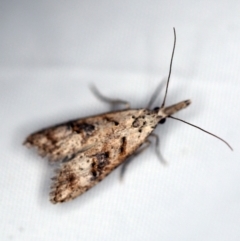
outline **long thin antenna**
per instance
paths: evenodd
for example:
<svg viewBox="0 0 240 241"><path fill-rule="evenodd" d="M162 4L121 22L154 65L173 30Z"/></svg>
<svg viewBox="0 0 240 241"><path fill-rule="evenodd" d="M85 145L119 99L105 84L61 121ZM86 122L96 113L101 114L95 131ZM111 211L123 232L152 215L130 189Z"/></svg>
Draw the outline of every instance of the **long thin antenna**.
<svg viewBox="0 0 240 241"><path fill-rule="evenodd" d="M167 83L165 94L163 102L161 106L162 109L165 105L166 98L169 84L171 74L172 66L173 58L175 50L176 42L176 33L175 28L173 28L174 34L174 42L172 54L171 58L170 65L169 73Z"/></svg>
<svg viewBox="0 0 240 241"><path fill-rule="evenodd" d="M170 118L171 118L182 122L192 126L199 129L204 132L213 136L217 138L223 142L233 151L233 148L229 145L231 144L229 144L224 140L218 136L216 136L216 135L205 130L197 126L185 121L172 116L167 117Z"/></svg>

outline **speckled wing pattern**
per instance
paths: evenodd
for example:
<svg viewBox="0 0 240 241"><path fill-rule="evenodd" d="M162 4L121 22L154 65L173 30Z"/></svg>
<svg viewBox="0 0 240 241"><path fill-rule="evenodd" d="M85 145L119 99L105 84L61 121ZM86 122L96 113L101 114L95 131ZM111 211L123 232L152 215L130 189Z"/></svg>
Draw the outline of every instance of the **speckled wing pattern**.
<svg viewBox="0 0 240 241"><path fill-rule="evenodd" d="M162 117L158 115L158 112L153 110L139 109L137 110L128 110L113 112L87 118L72 121L42 130L31 135L26 139L25 144L29 147L36 147L41 156L46 156L52 162L63 160L64 161L61 165L56 175L53 179L53 184L51 188L50 199L52 203L64 202L75 198L85 192L96 184L109 174L114 169L122 163L126 158L134 153L146 140L149 135L154 129Z"/></svg>

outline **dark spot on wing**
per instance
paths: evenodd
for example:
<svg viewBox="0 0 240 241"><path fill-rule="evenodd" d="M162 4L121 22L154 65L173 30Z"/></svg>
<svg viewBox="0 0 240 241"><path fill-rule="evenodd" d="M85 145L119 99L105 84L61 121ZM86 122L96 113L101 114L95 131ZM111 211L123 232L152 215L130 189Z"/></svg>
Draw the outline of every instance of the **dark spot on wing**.
<svg viewBox="0 0 240 241"><path fill-rule="evenodd" d="M66 123L67 128L68 130L72 130L74 127L74 122L72 121L70 121Z"/></svg>
<svg viewBox="0 0 240 241"><path fill-rule="evenodd" d="M138 118L134 120L132 124L132 127L136 128L140 126L141 122L139 119L140 118Z"/></svg>
<svg viewBox="0 0 240 241"><path fill-rule="evenodd" d="M71 174L67 177L67 180L70 184L71 185L76 179L75 173L74 175L73 173Z"/></svg>
<svg viewBox="0 0 240 241"><path fill-rule="evenodd" d="M86 123L76 123L73 128L73 130L77 132L78 133L82 132L83 131L87 133L87 134L91 134L94 130L95 129L94 125Z"/></svg>
<svg viewBox="0 0 240 241"><path fill-rule="evenodd" d="M92 174L95 179L97 177L97 173L96 170L92 170Z"/></svg>
<svg viewBox="0 0 240 241"><path fill-rule="evenodd" d="M107 117L104 118L104 119L109 122L115 123L113 124L116 126L120 125L119 124L119 122L111 118Z"/></svg>
<svg viewBox="0 0 240 241"><path fill-rule="evenodd" d="M122 138L121 142L122 141L121 145L120 150L119 150L121 154L124 154L126 151L126 146L127 144L126 137L122 137Z"/></svg>
<svg viewBox="0 0 240 241"><path fill-rule="evenodd" d="M91 171L92 175L92 180L94 180L101 175L104 168L106 172L107 165L111 162L109 162L109 152L105 152L101 153L98 153L92 156L95 157L93 160Z"/></svg>
<svg viewBox="0 0 240 241"><path fill-rule="evenodd" d="M100 169L104 168L105 166L109 164L108 157L109 159L109 152L103 152L105 153L100 153L96 155L97 161L97 168Z"/></svg>

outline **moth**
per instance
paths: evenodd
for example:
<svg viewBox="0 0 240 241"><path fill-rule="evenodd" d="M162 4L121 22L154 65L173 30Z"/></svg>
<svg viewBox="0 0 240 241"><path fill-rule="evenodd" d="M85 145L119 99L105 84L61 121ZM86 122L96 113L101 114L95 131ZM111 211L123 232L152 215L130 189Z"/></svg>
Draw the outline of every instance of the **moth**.
<svg viewBox="0 0 240 241"><path fill-rule="evenodd" d="M50 201L55 204L65 202L71 200L84 193L97 184L121 164L125 162L129 157L143 150L150 145L149 136L156 136L156 143L158 143L158 137L152 133L159 123L163 123L168 118L172 118L191 124L182 120L173 117L174 114L190 105L191 101L187 100L165 107L165 103L171 74L172 64L176 43L176 33L174 28L174 42L170 65L169 73L163 102L161 106L153 109L148 108L136 109L132 109L128 108L85 118L70 121L41 130L28 136L24 144L28 147L36 147L40 155L48 158L50 162L55 162L62 161L59 168L56 172L56 176L52 178L53 182L50 194ZM105 101L109 101L112 103L127 103L119 100L111 101L105 97L99 96ZM229 144L221 138L213 135L226 143L231 148ZM156 97L156 92L151 101L152 103ZM212 135L212 134L198 127L196 127Z"/></svg>

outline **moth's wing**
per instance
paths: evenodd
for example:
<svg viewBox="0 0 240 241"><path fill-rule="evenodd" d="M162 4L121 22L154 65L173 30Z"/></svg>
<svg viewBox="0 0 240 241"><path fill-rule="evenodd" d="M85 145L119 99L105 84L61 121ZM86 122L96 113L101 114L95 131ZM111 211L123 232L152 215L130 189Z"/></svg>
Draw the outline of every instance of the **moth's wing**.
<svg viewBox="0 0 240 241"><path fill-rule="evenodd" d="M121 136L131 136L135 143L143 143L145 139L153 130L159 121L155 113L144 109L137 110L129 110L107 113L100 115L67 122L53 127L47 128L32 134L26 139L25 144L30 147L36 147L41 156L47 156L50 161L66 160L70 160L79 153L87 150L99 142L104 142L110 138L120 138Z"/></svg>
<svg viewBox="0 0 240 241"><path fill-rule="evenodd" d="M82 120L80 125L86 124L94 126L93 130L93 134L86 137L85 145L87 144L88 148L80 152L76 152L72 158L67 162L63 163L55 176L50 195L50 199L53 203L64 202L73 199L82 194L105 178L109 173L123 162L126 158L134 153L145 141L148 136L156 126L158 122L154 113L152 115L145 110L141 109L142 110L130 110L114 113L114 112L95 117L93 119L89 118ZM78 124L74 123L74 127Z"/></svg>
<svg viewBox="0 0 240 241"><path fill-rule="evenodd" d="M82 194L102 180L106 176L126 159L128 155L135 151L132 148L137 148L137 146L133 147L127 152L127 142L121 138L112 138L107 141L103 143L96 143L96 145L82 153L78 153L73 159L65 163L61 164L60 168L57 172L57 175L53 179L53 184L51 188L50 199L52 203L66 202L73 199Z"/></svg>
<svg viewBox="0 0 240 241"><path fill-rule="evenodd" d="M36 147L42 156L48 156L51 161L66 160L60 167L54 181L50 198L53 203L68 201L80 195L99 182L115 168L123 162L127 157L131 155L142 145L158 123L159 119L157 115L154 111L150 111L143 109L138 109L134 110L127 110L116 112L107 113L100 115L68 122L54 127L48 128L30 135L24 143L28 146L32 146Z"/></svg>
<svg viewBox="0 0 240 241"><path fill-rule="evenodd" d="M42 130L32 134L27 138L24 144L29 147L37 147L38 151L41 156L47 156L50 161L54 161L71 159L76 153L82 152L89 148L96 142L97 138L101 137L105 140L104 136L107 135L114 123L108 121L102 116L96 116L72 121L48 128Z"/></svg>

